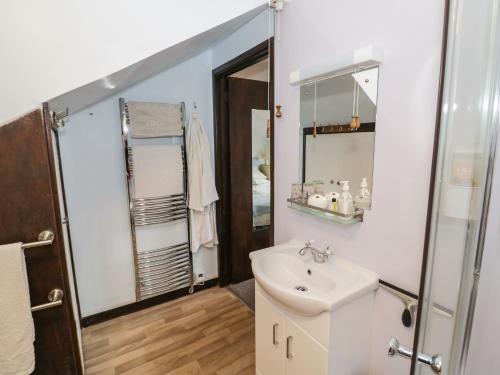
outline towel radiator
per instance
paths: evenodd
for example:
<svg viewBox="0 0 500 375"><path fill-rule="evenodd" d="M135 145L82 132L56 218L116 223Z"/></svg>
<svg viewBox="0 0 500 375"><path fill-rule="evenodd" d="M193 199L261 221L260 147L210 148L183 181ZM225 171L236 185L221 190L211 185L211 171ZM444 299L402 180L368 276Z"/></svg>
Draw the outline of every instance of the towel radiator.
<svg viewBox="0 0 500 375"><path fill-rule="evenodd" d="M134 165L132 147L133 140L129 133L130 123L130 118L126 101L120 97L119 102L126 170L132 240L132 244L136 285L136 300L142 300L182 288L189 287L189 291L193 292L193 276L192 255L190 249L190 225L187 204L187 163L185 145L185 105L181 102L182 134L163 138L175 139L181 144L184 192L177 194L143 198L134 196ZM138 249L137 232L142 227L157 225L165 225L182 221L186 222L187 242L168 244L162 247L151 249ZM147 145L143 141L141 136L141 145Z"/></svg>

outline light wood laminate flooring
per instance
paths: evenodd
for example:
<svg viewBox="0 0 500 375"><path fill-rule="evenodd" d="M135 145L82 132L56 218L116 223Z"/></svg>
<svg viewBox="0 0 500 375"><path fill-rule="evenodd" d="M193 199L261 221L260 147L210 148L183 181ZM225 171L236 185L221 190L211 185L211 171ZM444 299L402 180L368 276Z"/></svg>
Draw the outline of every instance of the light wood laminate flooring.
<svg viewBox="0 0 500 375"><path fill-rule="evenodd" d="M192 374L223 375L236 374L240 375L255 374L255 350L254 313L226 289L216 287L195 294L93 326L83 329L83 338L86 375L99 374L109 375L114 374L178 374L187 375Z"/></svg>

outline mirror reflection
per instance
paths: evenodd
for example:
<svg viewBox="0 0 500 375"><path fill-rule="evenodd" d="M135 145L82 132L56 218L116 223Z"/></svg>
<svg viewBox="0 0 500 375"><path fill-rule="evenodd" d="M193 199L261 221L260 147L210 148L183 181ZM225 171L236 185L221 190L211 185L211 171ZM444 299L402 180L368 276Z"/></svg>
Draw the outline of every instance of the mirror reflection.
<svg viewBox="0 0 500 375"><path fill-rule="evenodd" d="M371 200L376 113L378 73L378 66L327 79L300 87L300 115L301 171L303 187L303 199L309 204L323 208L348 214L358 208L366 209L371 207Z"/></svg>
<svg viewBox="0 0 500 375"><path fill-rule="evenodd" d="M254 228L270 226L271 183L270 145L270 117L269 110L252 109L252 187L253 209L253 224Z"/></svg>

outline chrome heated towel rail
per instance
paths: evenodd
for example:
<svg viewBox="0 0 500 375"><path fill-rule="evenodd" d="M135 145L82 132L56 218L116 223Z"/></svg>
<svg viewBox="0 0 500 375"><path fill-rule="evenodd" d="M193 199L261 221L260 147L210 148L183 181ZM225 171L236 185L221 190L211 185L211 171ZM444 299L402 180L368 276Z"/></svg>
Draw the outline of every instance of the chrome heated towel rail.
<svg viewBox="0 0 500 375"><path fill-rule="evenodd" d="M180 144L182 152L182 160L184 191L177 194L143 198L136 196L134 185L137 165L134 165L133 151L132 144L138 141L130 135L130 117L128 105L124 99L120 98L119 102L122 124L122 138L124 148L128 191L133 252L136 282L136 299L141 300L186 287L193 288L193 280L192 257L190 249L190 227L187 203L187 168L185 144L185 108L184 103L179 104L182 124L182 131L172 136L158 137L154 140L142 136L139 145L145 145L164 142L168 137L173 144ZM186 234L186 242L174 243L185 239L173 240L169 243L163 243L162 247L153 249L149 248L141 248L137 233L142 230L147 230L150 235L155 231L166 231L175 222L185 222Z"/></svg>

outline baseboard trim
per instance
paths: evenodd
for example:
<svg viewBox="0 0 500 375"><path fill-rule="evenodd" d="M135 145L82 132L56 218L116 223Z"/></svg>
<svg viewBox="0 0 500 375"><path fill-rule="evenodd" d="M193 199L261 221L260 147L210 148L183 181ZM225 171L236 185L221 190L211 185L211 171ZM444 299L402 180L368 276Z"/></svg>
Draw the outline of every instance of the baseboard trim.
<svg viewBox="0 0 500 375"><path fill-rule="evenodd" d="M135 312L179 298L184 296L189 295L189 287L186 287L141 301L136 302L122 306L109 310L88 316L81 318L81 327L87 327ZM219 278L209 280L205 281L204 285L199 285L195 286L195 293L218 285L219 283Z"/></svg>

